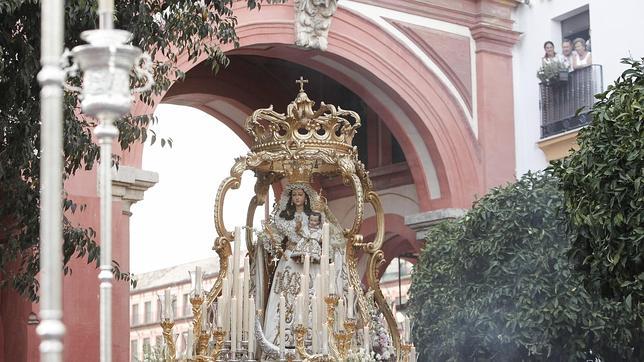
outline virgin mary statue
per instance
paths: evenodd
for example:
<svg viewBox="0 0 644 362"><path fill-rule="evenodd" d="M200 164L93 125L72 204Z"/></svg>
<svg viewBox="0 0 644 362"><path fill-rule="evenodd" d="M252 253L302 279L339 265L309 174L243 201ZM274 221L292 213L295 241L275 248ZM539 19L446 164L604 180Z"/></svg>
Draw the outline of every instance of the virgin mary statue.
<svg viewBox="0 0 644 362"><path fill-rule="evenodd" d="M324 200L308 183L296 182L287 185L281 195L279 202L275 206L270 219L264 222L262 230L258 233L257 258L259 268L256 272L256 295L259 300L266 300L263 328L263 352L270 355L278 344L280 305L280 295L285 297L285 338L287 348L295 345L294 335L296 298L300 293L314 296L316 285L316 277L319 273L321 235L320 231L324 222L329 223L329 258L336 272L328 274L336 277L328 283L334 283L336 292L342 296L346 295L347 285L347 274L345 258L346 240L343 235L341 227L328 208ZM308 291L303 291L303 259L308 253L310 260ZM312 314L309 308L307 325L310 332ZM262 280L267 277L271 280Z"/></svg>

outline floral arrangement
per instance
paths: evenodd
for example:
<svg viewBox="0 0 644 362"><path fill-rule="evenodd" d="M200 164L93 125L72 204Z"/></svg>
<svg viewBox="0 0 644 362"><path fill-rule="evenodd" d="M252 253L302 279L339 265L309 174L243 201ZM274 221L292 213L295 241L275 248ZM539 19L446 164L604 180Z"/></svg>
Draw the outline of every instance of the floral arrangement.
<svg viewBox="0 0 644 362"><path fill-rule="evenodd" d="M568 68L560 61L555 59L547 63L543 64L537 72L537 78L543 83L549 83L558 80L560 72L567 72Z"/></svg>
<svg viewBox="0 0 644 362"><path fill-rule="evenodd" d="M362 348L361 348L357 351L353 351L348 354L346 361L349 362L374 362L379 361L376 359L376 355L373 351L369 352L368 352Z"/></svg>
<svg viewBox="0 0 644 362"><path fill-rule="evenodd" d="M376 310L372 315L372 321L370 331L375 361L384 362L395 361L396 357L391 337L387 328L387 323L382 313Z"/></svg>

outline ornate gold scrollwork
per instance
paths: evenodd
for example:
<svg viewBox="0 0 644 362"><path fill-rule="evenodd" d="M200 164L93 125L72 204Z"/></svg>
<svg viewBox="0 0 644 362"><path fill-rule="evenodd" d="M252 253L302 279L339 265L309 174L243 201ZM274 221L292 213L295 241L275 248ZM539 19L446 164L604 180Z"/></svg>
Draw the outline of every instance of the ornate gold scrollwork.
<svg viewBox="0 0 644 362"><path fill-rule="evenodd" d="M401 356L401 343L396 321L392 312L380 288L377 276L379 267L385 262L384 258L384 254L382 250L376 250L371 256L368 263L367 272L367 277L369 286L374 292L374 299L380 311L382 311L387 322L392 339L398 358Z"/></svg>
<svg viewBox="0 0 644 362"><path fill-rule="evenodd" d="M206 307L210 307L221 291L223 279L227 273L228 267L228 256L232 254L230 243L234 238L233 232L226 230L223 218L223 208L226 194L229 189L238 189L241 183L241 178L243 173L247 167L247 159L244 157L239 157L235 162L230 172L230 176L223 180L220 185L217 192L214 209L215 228L218 235L214 243L213 248L219 256L220 265L220 269L214 284L208 294L204 304Z"/></svg>

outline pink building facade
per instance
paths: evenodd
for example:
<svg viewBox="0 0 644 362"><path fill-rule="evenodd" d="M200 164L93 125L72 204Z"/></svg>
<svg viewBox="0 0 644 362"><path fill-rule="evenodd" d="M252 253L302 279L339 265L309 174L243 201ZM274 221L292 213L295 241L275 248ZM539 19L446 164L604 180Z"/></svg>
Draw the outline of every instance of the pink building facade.
<svg viewBox="0 0 644 362"><path fill-rule="evenodd" d="M386 216L386 240L384 248L387 263L399 255L415 255L422 246L423 230L439 220L460 215L479 194L515 178L515 148L512 50L519 34L513 30L512 13L520 2L512 0L363 0L357 1L341 0L332 21L326 51L304 50L294 46L293 4L263 5L260 12L245 9L242 2L235 3L240 48L223 47L231 59L231 65L214 76L202 61L190 62L182 55L178 65L186 74L185 81L176 83L156 101L190 106L205 111L227 125L247 143L251 141L242 128L245 118L252 110L274 104L280 112L296 95L295 79L302 75L310 81L307 91L311 99L359 110L365 124L360 146L361 155L382 198ZM67 327L65 339L65 361L98 361L98 271L79 260L71 262L75 273L65 278L64 322ZM143 146L135 143L128 152L122 154L122 166L129 166L127 176L117 177L121 191L114 200L114 258L124 266L129 265L129 204L141 199L145 190L156 182L152 175L141 170ZM38 308L3 290L1 302L0 353L8 361L37 361L35 327L25 323L30 313ZM128 283L116 282L114 290L114 361L127 361L130 356L130 314ZM98 230L99 219L96 175L94 171L78 174L66 183L66 190L72 198L89 206L74 221ZM328 192L331 207L340 220L352 213L351 199L342 186L330 180L322 185ZM375 233L375 219L367 213L362 233L368 241ZM152 113L154 108L138 102L132 109L135 114ZM232 160L220 160L221 167L229 167Z"/></svg>

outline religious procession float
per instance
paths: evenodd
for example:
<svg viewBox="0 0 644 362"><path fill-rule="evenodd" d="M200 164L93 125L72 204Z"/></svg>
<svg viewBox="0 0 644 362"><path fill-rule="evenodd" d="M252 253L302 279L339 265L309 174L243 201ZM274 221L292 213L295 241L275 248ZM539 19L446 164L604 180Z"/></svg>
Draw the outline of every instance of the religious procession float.
<svg viewBox="0 0 644 362"><path fill-rule="evenodd" d="M405 321L400 329L380 289L377 274L384 258L381 248L385 230L383 210L378 196L352 142L361 122L358 113L322 103L316 111L304 90L305 79L300 78L298 95L288 106L285 114L277 112L271 107L254 111L245 121L245 128L254 140L249 153L236 159L229 176L219 185L214 207L214 218L217 235L213 248L219 256L220 269L212 290L202 290L202 270L196 270L192 297L193 321L186 354L177 355L172 329L174 324L168 307L161 323L164 333L166 361L415 361L415 347L410 343L409 320ZM256 178L253 196L249 204L245 226L227 230L224 224L224 202L227 191L240 187L242 175L246 170L253 171ZM316 182L320 177L339 177L352 189L355 200L353 219L341 224L332 213ZM377 228L375 238L367 242L359 234L366 204L375 211ZM255 210L267 202L271 186L278 194L271 215L259 225L253 225ZM358 257L367 258L366 276L359 275Z"/></svg>

